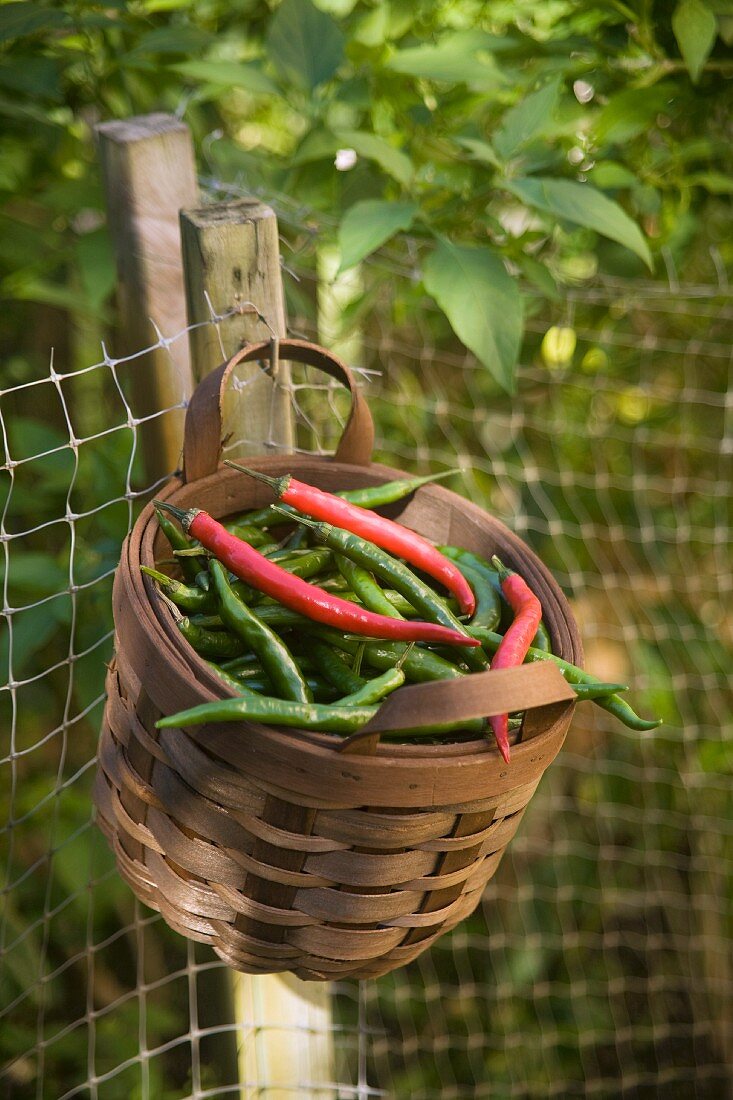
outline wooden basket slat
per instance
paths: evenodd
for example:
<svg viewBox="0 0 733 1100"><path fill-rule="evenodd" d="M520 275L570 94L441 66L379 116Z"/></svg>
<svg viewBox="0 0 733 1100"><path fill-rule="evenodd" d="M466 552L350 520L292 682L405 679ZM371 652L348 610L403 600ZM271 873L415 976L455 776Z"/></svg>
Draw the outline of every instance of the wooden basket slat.
<svg viewBox="0 0 733 1100"><path fill-rule="evenodd" d="M414 911L418 895L413 891L407 891L396 888L388 892L375 894L362 892L354 893L346 890L329 887L315 888L298 890L293 902L294 908L315 918L335 924L340 922L383 924L395 917Z"/></svg>
<svg viewBox="0 0 733 1100"><path fill-rule="evenodd" d="M299 926L313 923L315 918L306 913L295 908L282 909L275 906L256 901L248 895L220 883L214 883L213 888L220 896L228 901L233 911L263 923L269 922L276 925Z"/></svg>
<svg viewBox="0 0 733 1100"><path fill-rule="evenodd" d="M235 909L204 881L196 881L190 876L183 876L175 870L163 856L152 852L148 859L148 865L155 874L159 888L163 891L171 904L176 906L181 912L190 911L200 917L231 921L234 917Z"/></svg>

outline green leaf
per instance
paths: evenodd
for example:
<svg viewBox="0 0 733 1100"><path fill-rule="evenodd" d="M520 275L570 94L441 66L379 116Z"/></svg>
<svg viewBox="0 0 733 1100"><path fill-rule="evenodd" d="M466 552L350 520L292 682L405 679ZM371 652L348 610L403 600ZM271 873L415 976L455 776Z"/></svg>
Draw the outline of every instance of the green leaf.
<svg viewBox="0 0 733 1100"><path fill-rule="evenodd" d="M598 163L590 172L592 184L603 190L627 189L636 186L639 182L637 177L625 166L617 162L609 160Z"/></svg>
<svg viewBox="0 0 733 1100"><path fill-rule="evenodd" d="M487 164L498 169L502 167L501 161L492 147L488 142L473 138L457 138L456 142L470 153L473 159L481 163Z"/></svg>
<svg viewBox="0 0 733 1100"><path fill-rule="evenodd" d="M25 671L32 657L40 650L44 648L59 628L60 624L68 621L70 614L70 602L62 597L39 606L29 608L13 615L12 632L8 629L0 640L0 675L5 676L5 670L10 670L12 657L12 673L16 679Z"/></svg>
<svg viewBox="0 0 733 1100"><path fill-rule="evenodd" d="M310 0L284 0L273 16L267 34L267 52L274 65L290 80L304 90L311 91L332 77L343 60L345 51L344 37L336 21L328 14L317 9Z"/></svg>
<svg viewBox="0 0 733 1100"><path fill-rule="evenodd" d="M0 291L12 299L41 303L82 316L94 316L105 317L103 308L92 302L86 294L69 287L30 275L16 277L8 276L0 286Z"/></svg>
<svg viewBox="0 0 733 1100"><path fill-rule="evenodd" d="M114 291L117 280L116 266L109 233L105 227L83 235L77 239L75 251L80 275L82 288L94 310L101 310L104 304Z"/></svg>
<svg viewBox="0 0 733 1100"><path fill-rule="evenodd" d="M352 33L353 40L369 47L376 47L387 41L389 37L391 17L391 12L389 6L385 4L381 4L360 18L356 24Z"/></svg>
<svg viewBox="0 0 733 1100"><path fill-rule="evenodd" d="M710 172L702 172L691 175L688 180L689 184L701 186L713 194L733 194L733 178L722 173L712 171Z"/></svg>
<svg viewBox="0 0 733 1100"><path fill-rule="evenodd" d="M680 0L672 16L672 28L683 58L693 83L697 82L715 41L717 30L717 24L715 16L702 0Z"/></svg>
<svg viewBox="0 0 733 1100"><path fill-rule="evenodd" d="M58 112L49 112L41 106L31 101L19 102L17 96L10 98L0 94L0 115L18 119L26 122L30 120L49 130L60 130L65 126L62 118Z"/></svg>
<svg viewBox="0 0 733 1100"><path fill-rule="evenodd" d="M366 200L357 203L347 211L341 223L339 234L339 243L341 258L337 274L354 266L377 249L399 231L404 231L410 228L418 209L417 204L406 202L389 202L377 200Z"/></svg>
<svg viewBox="0 0 733 1100"><path fill-rule="evenodd" d="M13 599L17 599L16 590L32 594L37 598L50 595L63 590L69 583L68 569L63 570L51 554L38 551L25 551L21 554L11 554L8 585L13 595ZM4 559L0 564L0 581L4 580L5 564Z"/></svg>
<svg viewBox="0 0 733 1100"><path fill-rule="evenodd" d="M425 287L444 312L457 336L488 369L500 386L511 394L515 388L515 370L523 329L523 303L516 281L509 276L500 257L488 248L458 245L440 236L425 265L423 276Z"/></svg>
<svg viewBox="0 0 733 1100"><path fill-rule="evenodd" d="M289 159L289 163L293 166L310 163L317 160L333 159L338 149L342 144L333 133L318 126L306 134L295 151Z"/></svg>
<svg viewBox="0 0 733 1100"><path fill-rule="evenodd" d="M144 34L134 46L127 56L132 59L147 54L199 54L210 41L212 37L206 32L192 26L166 26L154 29Z"/></svg>
<svg viewBox="0 0 733 1100"><path fill-rule="evenodd" d="M371 133L361 131L339 130L335 135L338 141L338 148L353 148L357 154L367 159L375 161L382 169L405 187L409 187L412 181L414 173L414 165L408 156L378 136Z"/></svg>
<svg viewBox="0 0 733 1100"><path fill-rule="evenodd" d="M619 205L589 184L562 179L536 177L531 179L519 179L506 182L505 186L527 205L575 224L591 229L629 249L642 259L651 271L653 265L649 247L639 227Z"/></svg>
<svg viewBox="0 0 733 1100"><path fill-rule="evenodd" d="M507 159L539 133L550 119L557 103L561 81L557 78L535 92L529 95L505 113L499 128L493 135L493 145L500 157Z"/></svg>
<svg viewBox="0 0 733 1100"><path fill-rule="evenodd" d="M148 13L152 13L177 10L194 6L198 0L139 0L143 9Z"/></svg>
<svg viewBox="0 0 733 1100"><path fill-rule="evenodd" d="M419 78L429 79L449 83L464 83L472 87L484 89L502 84L504 80L492 56L485 56L493 48L495 41L494 37L480 30L458 31L445 36L438 44L414 47L397 51L385 65L394 71Z"/></svg>
<svg viewBox="0 0 733 1100"><path fill-rule="evenodd" d="M349 15L356 5L357 0L318 0L317 7L321 10L339 17L344 17Z"/></svg>
<svg viewBox="0 0 733 1100"><path fill-rule="evenodd" d="M561 297L556 281L546 265L528 256L522 256L516 261L528 281L547 299L555 302L559 301Z"/></svg>
<svg viewBox="0 0 733 1100"><path fill-rule="evenodd" d="M62 99L59 64L55 59L43 57L34 57L26 55L7 56L0 61L0 86L14 92L27 93L36 100L43 99L59 103Z"/></svg>
<svg viewBox="0 0 733 1100"><path fill-rule="evenodd" d="M592 133L595 143L600 147L609 144L623 144L649 129L658 114L669 110L675 97L679 95L679 90L673 83L665 82L650 88L645 88L642 95L638 88L628 88L611 97L592 124Z"/></svg>
<svg viewBox="0 0 733 1100"><path fill-rule="evenodd" d="M14 40L41 31L53 30L67 25L69 20L68 13L59 10L47 8L35 3L18 2L0 5L0 42Z"/></svg>
<svg viewBox="0 0 733 1100"><path fill-rule="evenodd" d="M265 74L257 64L226 61L202 60L203 61L192 60L171 65L170 69L192 80L234 87L239 87L256 94L279 94L279 88L272 79Z"/></svg>

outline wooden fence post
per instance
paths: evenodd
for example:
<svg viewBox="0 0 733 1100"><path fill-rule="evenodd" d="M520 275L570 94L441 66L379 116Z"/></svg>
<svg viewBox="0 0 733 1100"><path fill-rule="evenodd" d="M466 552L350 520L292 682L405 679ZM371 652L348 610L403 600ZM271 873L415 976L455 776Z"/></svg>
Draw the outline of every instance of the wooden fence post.
<svg viewBox="0 0 733 1100"><path fill-rule="evenodd" d="M117 263L118 346L115 357L129 356L157 343L156 325L164 337L172 337L185 330L186 320L178 213L180 208L198 203L198 189L191 135L186 125L168 114L155 114L100 124L96 130L105 189L108 221ZM131 372L131 397L135 417L148 417L167 409L171 411L139 424L146 474L151 482L171 474L179 464L182 440L183 410L176 409L191 393L190 353L184 338L167 347L159 346L136 362Z"/></svg>
<svg viewBox="0 0 733 1100"><path fill-rule="evenodd" d="M259 201L246 199L182 211L181 224L184 272L189 323L191 350L194 378L201 378L244 343L285 336L286 332L277 220L272 209ZM240 1097L244 1100L290 1100L304 1087L311 1100L332 1100L334 1093L333 1034L330 988L327 983L304 983L292 975L246 975L233 972L233 991L238 1033ZM229 390L224 405L225 432L234 432L238 442L230 454L260 453L268 447L293 450L292 411L285 363L275 382L255 364L247 364L236 372L244 387L238 391ZM212 308L215 314L227 316L216 325L199 323L211 320ZM237 433L241 423L245 437Z"/></svg>
<svg viewBox="0 0 733 1100"><path fill-rule="evenodd" d="M254 199L243 199L181 211L181 234L188 320L191 327L189 341L195 382L244 344L286 335L285 313L281 275L277 218L270 207ZM224 404L224 420L235 434L230 456L260 453L266 448L293 450L292 406L287 386L289 377L287 364L280 364L277 380L264 373L257 364L246 364L235 369L240 388L230 388ZM212 313L223 318L216 325L203 323L211 320Z"/></svg>

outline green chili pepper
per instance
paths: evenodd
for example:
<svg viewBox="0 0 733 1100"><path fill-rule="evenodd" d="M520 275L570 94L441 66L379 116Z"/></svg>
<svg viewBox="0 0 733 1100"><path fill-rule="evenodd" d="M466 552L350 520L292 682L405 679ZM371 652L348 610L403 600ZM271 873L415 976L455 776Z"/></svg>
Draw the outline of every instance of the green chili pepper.
<svg viewBox="0 0 733 1100"><path fill-rule="evenodd" d="M210 609L215 606L216 602L213 595L194 585L188 585L147 566L141 566L141 571L152 578L172 601L183 610L197 612Z"/></svg>
<svg viewBox="0 0 733 1100"><path fill-rule="evenodd" d="M333 562L333 552L326 547L300 549L295 551L289 548L269 555L270 561L276 561L291 574L305 579L317 575Z"/></svg>
<svg viewBox="0 0 733 1100"><path fill-rule="evenodd" d="M319 582L319 586L328 591L337 592L347 598L356 598L354 593L351 592L348 583L344 577L339 574L331 574Z"/></svg>
<svg viewBox="0 0 733 1100"><path fill-rule="evenodd" d="M341 706L356 706L369 705L377 702L405 683L405 672L398 668L391 668L367 682L358 690L335 701L334 705Z"/></svg>
<svg viewBox="0 0 733 1100"><path fill-rule="evenodd" d="M226 631L216 631L206 630L192 623L189 618L185 617L177 621L177 627L184 637L201 656L218 661L241 656L247 649L246 644L239 638Z"/></svg>
<svg viewBox="0 0 733 1100"><path fill-rule="evenodd" d="M308 654L324 677L337 688L344 695L360 691L366 686L366 680L360 676L355 674L349 666L332 646L316 638L308 638L307 649Z"/></svg>
<svg viewBox="0 0 733 1100"><path fill-rule="evenodd" d="M384 641L365 641L352 635L342 634L329 628L317 627L315 633L335 647L354 655L362 645L364 659L369 666L381 670L391 669L400 662L407 679L413 682L425 682L443 679L452 679L466 674L459 667L435 653L418 645L408 646L404 643L396 643Z"/></svg>
<svg viewBox="0 0 733 1100"><path fill-rule="evenodd" d="M612 694L595 700L596 704L620 720L628 727L637 731L648 731L662 725L662 719L650 720L644 720L635 712L627 702L618 695Z"/></svg>
<svg viewBox="0 0 733 1100"><path fill-rule="evenodd" d="M414 739L420 739L433 737L450 733L455 734L473 734L480 738L485 735L487 724L486 720L478 718L459 722L436 723L410 729L402 729L394 731L382 731L381 736L382 740L402 740L407 737Z"/></svg>
<svg viewBox="0 0 733 1100"><path fill-rule="evenodd" d="M408 618L416 614L416 610L410 602L400 593L393 589L380 589L386 598L401 615ZM447 599L446 604L452 611L458 606L452 600Z"/></svg>
<svg viewBox="0 0 733 1100"><path fill-rule="evenodd" d="M229 674L239 678L246 678L253 673L257 675L264 674L258 656L253 652L249 652L237 658L222 661L219 667ZM313 673L315 665L311 658L303 655L299 655L296 660L302 673Z"/></svg>
<svg viewBox="0 0 733 1100"><path fill-rule="evenodd" d="M593 700L597 701L601 698L628 690L628 685L598 682L594 682L574 683L570 684L579 700Z"/></svg>
<svg viewBox="0 0 733 1100"><path fill-rule="evenodd" d="M219 614L212 614L194 613L189 616L191 622L194 626L202 628L206 630L220 630L228 629Z"/></svg>
<svg viewBox="0 0 733 1100"><path fill-rule="evenodd" d="M218 666L231 675L239 674L240 670L259 665L259 659L255 653L248 651L237 657L221 661Z"/></svg>
<svg viewBox="0 0 733 1100"><path fill-rule="evenodd" d="M500 597L503 598L503 593L501 587L501 581L498 573L488 561L479 555L462 548L449 545L440 545L437 549L456 564L461 562L484 575L486 579Z"/></svg>
<svg viewBox="0 0 733 1100"><path fill-rule="evenodd" d="M532 648L538 649L547 652L552 652L552 646L548 631L543 621L540 621L537 631L532 642Z"/></svg>
<svg viewBox="0 0 733 1100"><path fill-rule="evenodd" d="M470 620L472 626L482 626L492 630L498 626L501 618L502 602L498 574L493 571L496 579L496 583L486 575L484 571L477 569L461 558L457 558L454 563L470 584L476 598L476 609Z"/></svg>
<svg viewBox="0 0 733 1100"><path fill-rule="evenodd" d="M297 613L275 602L269 603L264 602L256 604L257 616L260 620L271 627L280 629L293 628L297 629L311 626L311 621ZM226 627L220 615L212 615L192 614L190 618L191 626L213 632L220 632ZM233 584L231 589L236 590Z"/></svg>
<svg viewBox="0 0 733 1100"><path fill-rule="evenodd" d="M285 524L286 520L279 516L272 505L267 505L262 508L255 510L246 511L235 517L229 522L236 523L242 523L254 527L265 527Z"/></svg>
<svg viewBox="0 0 733 1100"><path fill-rule="evenodd" d="M284 549L292 550L290 551L304 547L308 541L308 531L303 531L301 527L296 527L287 538Z"/></svg>
<svg viewBox="0 0 733 1100"><path fill-rule="evenodd" d="M337 553L335 561L339 571L357 597L369 610L392 617L399 618L403 617L383 591L370 572L343 555Z"/></svg>
<svg viewBox="0 0 733 1100"><path fill-rule="evenodd" d="M374 508L401 500L421 486L444 478L461 471L455 470L449 470L434 474L401 479L374 486L356 490L341 491L336 494L352 503L368 508Z"/></svg>
<svg viewBox="0 0 733 1100"><path fill-rule="evenodd" d="M241 680L233 675L216 662L210 661L206 662L225 684L240 695L244 693L245 688Z"/></svg>
<svg viewBox="0 0 733 1100"><path fill-rule="evenodd" d="M400 613L400 617L408 618L417 618L420 614L410 602L400 593L392 589L383 589L379 589L395 610ZM319 585L327 590L338 591L343 598L359 603L363 602L357 594L348 588L346 580L342 577L334 577L329 580L319 581ZM449 609L455 613L457 605L450 598L444 601Z"/></svg>
<svg viewBox="0 0 733 1100"><path fill-rule="evenodd" d="M630 728L639 731L647 731L655 728L662 724L662 719L645 720L635 713L628 703L616 694L601 696L595 700L596 704L615 716ZM588 684L597 685L600 681L595 677L554 654L530 647L525 658L525 663L541 660L550 660L560 667L569 683L573 685ZM502 639L502 635L480 628L473 629L470 625L466 629L481 641L484 648L490 652L495 651Z"/></svg>
<svg viewBox="0 0 733 1100"><path fill-rule="evenodd" d="M307 704L248 693L240 697L213 701L159 719L156 723L157 728L183 727L218 722L254 720L266 724L342 734L351 734L363 727L378 711L378 706L340 706L332 704ZM483 727L481 720L462 723L444 723L381 734L385 737L426 736L438 733L469 732L479 726Z"/></svg>
<svg viewBox="0 0 733 1100"><path fill-rule="evenodd" d="M177 551L191 550L193 546L192 540L166 516L162 510L156 507L155 511L160 528L170 544L175 555ZM197 574L206 568L205 556L177 555L177 559L186 579L195 583Z"/></svg>
<svg viewBox="0 0 733 1100"><path fill-rule="evenodd" d="M243 688L256 692L260 695L276 697L273 684L261 668L250 667L232 677ZM312 673L303 677L313 697L313 701L326 701L330 702L340 698L341 692L323 677Z"/></svg>
<svg viewBox="0 0 733 1100"><path fill-rule="evenodd" d="M290 651L279 636L236 596L229 583L226 568L214 558L210 564L210 572L219 600L221 617L226 625L234 632L259 656L263 666L277 693L285 699L306 703L311 701L312 695Z"/></svg>
<svg viewBox="0 0 733 1100"><path fill-rule="evenodd" d="M270 536L259 527L253 525L240 522L235 520L223 524L227 531L254 547L261 548L264 544L272 542Z"/></svg>
<svg viewBox="0 0 733 1100"><path fill-rule="evenodd" d="M312 620L291 609L277 603L258 605L257 610L258 617L266 624L274 629L306 629L312 625Z"/></svg>
<svg viewBox="0 0 733 1100"><path fill-rule="evenodd" d="M253 720L268 724L344 734L354 733L376 714L378 706L346 707L312 703L308 704L251 694L239 698L219 700L203 704L163 718L156 723L157 728L181 727L216 722Z"/></svg>

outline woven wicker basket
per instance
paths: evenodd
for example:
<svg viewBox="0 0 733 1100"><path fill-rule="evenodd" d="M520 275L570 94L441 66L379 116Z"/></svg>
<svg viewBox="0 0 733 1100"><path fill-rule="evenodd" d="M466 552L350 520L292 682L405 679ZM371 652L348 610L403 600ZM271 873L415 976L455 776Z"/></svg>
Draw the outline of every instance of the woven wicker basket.
<svg viewBox="0 0 733 1100"><path fill-rule="evenodd" d="M379 976L411 960L474 910L545 770L560 749L572 716L574 694L551 662L400 689L385 701L367 735L349 740L244 722L155 731L160 715L230 694L228 689L181 638L169 606L140 570L171 552L148 505L125 542L114 585L115 657L109 672L95 792L98 822L115 852L119 870L138 897L184 935L209 944L232 968L252 973L288 970L309 981ZM439 543L453 543L487 556L495 552L521 572L540 597L555 652L578 664L582 659L581 642L567 602L545 567L515 535L477 507L439 485L425 485L396 511L402 522ZM200 506L219 518L273 499L261 483L218 464L221 434L220 397L234 362L269 358L268 344L247 349L203 381L191 400L186 421L183 480L173 479L159 495L182 507ZM370 414L346 367L318 347L298 341L282 341L282 358L317 365L352 388L352 413L334 459L267 457L249 463L274 475L290 472L329 491L393 480L401 471L369 464L373 434ZM491 739L423 746L385 743L374 730L404 727L425 716L463 718L524 709L522 740L505 766Z"/></svg>

